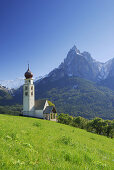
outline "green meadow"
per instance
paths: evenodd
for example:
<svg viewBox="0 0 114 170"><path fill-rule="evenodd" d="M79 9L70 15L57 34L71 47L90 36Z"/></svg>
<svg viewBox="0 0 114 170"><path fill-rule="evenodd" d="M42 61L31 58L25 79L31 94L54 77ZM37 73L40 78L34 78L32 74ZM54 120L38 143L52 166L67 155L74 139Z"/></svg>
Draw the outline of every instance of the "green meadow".
<svg viewBox="0 0 114 170"><path fill-rule="evenodd" d="M0 169L11 170L16 169L26 169L61 170L93 170L114 170L114 139L109 138L88 132L84 130L50 121L24 117L4 115L0 114Z"/></svg>

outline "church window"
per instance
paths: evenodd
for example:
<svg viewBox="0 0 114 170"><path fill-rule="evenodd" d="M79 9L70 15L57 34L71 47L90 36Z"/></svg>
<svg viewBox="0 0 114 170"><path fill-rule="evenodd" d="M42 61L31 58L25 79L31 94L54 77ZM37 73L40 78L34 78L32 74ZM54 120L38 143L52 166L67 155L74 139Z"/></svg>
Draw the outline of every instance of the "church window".
<svg viewBox="0 0 114 170"><path fill-rule="evenodd" d="M31 86L31 90L33 90L33 86Z"/></svg>
<svg viewBox="0 0 114 170"><path fill-rule="evenodd" d="M28 94L28 92L25 92L25 96L29 95Z"/></svg>
<svg viewBox="0 0 114 170"><path fill-rule="evenodd" d="M25 86L25 90L28 90L28 88L29 87Z"/></svg>
<svg viewBox="0 0 114 170"><path fill-rule="evenodd" d="M53 119L55 119L55 114L53 114Z"/></svg>
<svg viewBox="0 0 114 170"><path fill-rule="evenodd" d="M33 96L33 92L31 92L31 96Z"/></svg>

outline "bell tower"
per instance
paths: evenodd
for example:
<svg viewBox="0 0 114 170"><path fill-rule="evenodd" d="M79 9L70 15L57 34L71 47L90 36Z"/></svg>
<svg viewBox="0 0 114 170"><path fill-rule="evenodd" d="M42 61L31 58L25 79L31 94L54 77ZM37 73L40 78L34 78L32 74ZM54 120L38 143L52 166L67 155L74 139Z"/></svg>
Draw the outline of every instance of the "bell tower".
<svg viewBox="0 0 114 170"><path fill-rule="evenodd" d="M32 79L33 75L32 73L29 69L29 65L28 64L28 69L26 73L24 74L25 78L25 82L23 86L23 115L33 116L32 115L34 114L34 110L35 96L34 90L33 77Z"/></svg>

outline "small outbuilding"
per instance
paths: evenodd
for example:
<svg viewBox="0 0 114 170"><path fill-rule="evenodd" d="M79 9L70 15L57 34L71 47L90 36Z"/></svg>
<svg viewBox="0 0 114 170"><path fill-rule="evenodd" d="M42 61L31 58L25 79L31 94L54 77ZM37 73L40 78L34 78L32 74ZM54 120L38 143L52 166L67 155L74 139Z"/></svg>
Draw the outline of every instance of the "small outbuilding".
<svg viewBox="0 0 114 170"><path fill-rule="evenodd" d="M51 106L47 106L43 113L44 119L49 120L56 121L56 111L55 107Z"/></svg>
<svg viewBox="0 0 114 170"><path fill-rule="evenodd" d="M55 106L51 105L50 102L50 101L43 99L45 100L39 100L35 101L35 116L39 117L40 118L46 119L47 120L56 121L56 116L57 114Z"/></svg>

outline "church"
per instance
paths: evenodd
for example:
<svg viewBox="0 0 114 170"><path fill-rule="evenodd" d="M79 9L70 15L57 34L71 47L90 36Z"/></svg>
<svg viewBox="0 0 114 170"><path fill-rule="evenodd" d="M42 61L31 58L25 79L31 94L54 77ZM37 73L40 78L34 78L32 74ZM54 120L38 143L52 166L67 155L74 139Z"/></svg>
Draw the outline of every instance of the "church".
<svg viewBox="0 0 114 170"><path fill-rule="evenodd" d="M55 107L52 105L51 105L49 101L45 99L41 100L36 100L35 102L35 89L33 81L33 75L29 68L29 64L28 67L28 69L24 75L25 77L25 82L23 86L23 116L27 116L32 117L43 119L54 121L56 121L56 115L57 115Z"/></svg>

